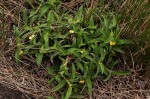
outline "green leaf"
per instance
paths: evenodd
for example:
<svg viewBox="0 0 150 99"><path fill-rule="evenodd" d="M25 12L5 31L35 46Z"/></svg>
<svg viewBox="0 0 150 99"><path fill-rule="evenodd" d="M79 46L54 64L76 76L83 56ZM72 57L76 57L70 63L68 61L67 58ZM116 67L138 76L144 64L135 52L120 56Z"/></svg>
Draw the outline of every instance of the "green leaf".
<svg viewBox="0 0 150 99"><path fill-rule="evenodd" d="M51 6L49 3L47 3L41 7L39 17L41 17L48 11Z"/></svg>
<svg viewBox="0 0 150 99"><path fill-rule="evenodd" d="M86 81L88 89L90 96L92 93L92 83L89 76L88 78L87 76Z"/></svg>
<svg viewBox="0 0 150 99"><path fill-rule="evenodd" d="M96 27L94 21L92 14L89 21L89 26L86 28L92 29L96 29Z"/></svg>
<svg viewBox="0 0 150 99"><path fill-rule="evenodd" d="M77 41L76 37L73 37L72 46L75 47L76 47Z"/></svg>
<svg viewBox="0 0 150 99"><path fill-rule="evenodd" d="M53 77L47 82L50 84L54 81L55 81L55 77Z"/></svg>
<svg viewBox="0 0 150 99"><path fill-rule="evenodd" d="M63 48L69 48L73 46L71 45L67 44L69 45L64 45Z"/></svg>
<svg viewBox="0 0 150 99"><path fill-rule="evenodd" d="M99 65L98 65L101 70L102 75L105 71L105 67L102 62L98 62Z"/></svg>
<svg viewBox="0 0 150 99"><path fill-rule="evenodd" d="M34 26L32 26L37 19L38 17L39 16L36 15L32 16L29 20L29 24L32 28Z"/></svg>
<svg viewBox="0 0 150 99"><path fill-rule="evenodd" d="M48 0L48 2L54 6L54 5L56 2L56 0Z"/></svg>
<svg viewBox="0 0 150 99"><path fill-rule="evenodd" d="M100 42L100 39L98 38L94 39L94 38L90 40L89 39L88 43L95 43L93 44Z"/></svg>
<svg viewBox="0 0 150 99"><path fill-rule="evenodd" d="M65 86L66 82L64 78L58 85L54 87L52 91L57 91L61 89L61 88Z"/></svg>
<svg viewBox="0 0 150 99"><path fill-rule="evenodd" d="M24 25L27 25L28 21L27 9L25 8L23 11L23 21Z"/></svg>
<svg viewBox="0 0 150 99"><path fill-rule="evenodd" d="M116 31L114 36L117 37L119 37L120 32L120 28L118 24L116 27Z"/></svg>
<svg viewBox="0 0 150 99"><path fill-rule="evenodd" d="M17 64L19 64L20 54L20 50L19 49L15 52L15 56Z"/></svg>
<svg viewBox="0 0 150 99"><path fill-rule="evenodd" d="M54 71L50 66L49 68L46 69L48 69L48 73L51 75L56 75Z"/></svg>
<svg viewBox="0 0 150 99"><path fill-rule="evenodd" d="M114 41L114 37L113 36L109 36L105 41L104 44L106 44L112 41Z"/></svg>
<svg viewBox="0 0 150 99"><path fill-rule="evenodd" d="M90 39L86 32L85 33L84 31L83 36L86 42L89 42L90 40Z"/></svg>
<svg viewBox="0 0 150 99"><path fill-rule="evenodd" d="M65 99L65 94L64 90L61 94L61 98L59 99Z"/></svg>
<svg viewBox="0 0 150 99"><path fill-rule="evenodd" d="M111 77L111 72L109 72L109 76L108 74L107 78L104 79L104 81L108 81Z"/></svg>
<svg viewBox="0 0 150 99"><path fill-rule="evenodd" d="M84 96L82 95L74 94L69 97L72 99L72 98L75 99L84 99Z"/></svg>
<svg viewBox="0 0 150 99"><path fill-rule="evenodd" d="M56 81L59 83L62 81L61 76L62 75L57 74L59 75L54 76Z"/></svg>
<svg viewBox="0 0 150 99"><path fill-rule="evenodd" d="M105 58L106 54L105 50L103 53L101 53L100 61L103 62Z"/></svg>
<svg viewBox="0 0 150 99"><path fill-rule="evenodd" d="M86 58L92 62L96 63L96 62L91 56L88 55L84 57Z"/></svg>
<svg viewBox="0 0 150 99"><path fill-rule="evenodd" d="M117 20L115 15L113 15L112 23L109 28L113 28L116 27L117 23Z"/></svg>
<svg viewBox="0 0 150 99"><path fill-rule="evenodd" d="M70 49L66 50L67 55L68 54L72 53L76 51L79 51L79 49L75 48L68 48Z"/></svg>
<svg viewBox="0 0 150 99"><path fill-rule="evenodd" d="M114 50L121 53L126 53L120 48L115 46L114 48L113 46L113 50Z"/></svg>
<svg viewBox="0 0 150 99"><path fill-rule="evenodd" d="M114 28L117 24L117 19L115 15L113 15L113 21L112 19L113 23Z"/></svg>
<svg viewBox="0 0 150 99"><path fill-rule="evenodd" d="M118 41L118 44L122 44L120 45L125 44L133 44L133 42L129 40L121 39Z"/></svg>
<svg viewBox="0 0 150 99"><path fill-rule="evenodd" d="M69 87L66 93L65 98L65 99L69 99L70 95L71 97L72 91L72 86L69 86Z"/></svg>
<svg viewBox="0 0 150 99"><path fill-rule="evenodd" d="M115 27L117 24L117 20L115 15L113 15L113 21L112 19L113 23L113 27Z"/></svg>
<svg viewBox="0 0 150 99"><path fill-rule="evenodd" d="M43 53L37 53L36 56L36 61L38 66L40 66L43 58Z"/></svg>
<svg viewBox="0 0 150 99"><path fill-rule="evenodd" d="M17 36L18 38L20 33L18 27L16 27L15 24L13 27L16 38Z"/></svg>
<svg viewBox="0 0 150 99"><path fill-rule="evenodd" d="M107 17L103 15L104 23L104 25L108 30L109 26L108 28L109 25Z"/></svg>
<svg viewBox="0 0 150 99"><path fill-rule="evenodd" d="M53 64L55 62L53 61L55 57L59 54L61 53L57 51L56 53L56 51L52 54L50 54L50 60Z"/></svg>
<svg viewBox="0 0 150 99"><path fill-rule="evenodd" d="M82 32L80 31L77 36L77 45L79 48L82 44L83 40L82 36Z"/></svg>
<svg viewBox="0 0 150 99"><path fill-rule="evenodd" d="M54 18L55 16L58 22L61 22L61 18L54 10L53 15L54 13Z"/></svg>
<svg viewBox="0 0 150 99"><path fill-rule="evenodd" d="M111 60L110 62L112 62L108 65L109 67L109 69L113 69L115 65L116 66L118 64L118 60L114 61ZM112 58L111 55L110 57Z"/></svg>
<svg viewBox="0 0 150 99"><path fill-rule="evenodd" d="M49 49L49 48L46 49L43 44L40 49L40 53L48 53Z"/></svg>
<svg viewBox="0 0 150 99"><path fill-rule="evenodd" d="M48 96L47 99L55 99L51 96Z"/></svg>
<svg viewBox="0 0 150 99"><path fill-rule="evenodd" d="M75 51L71 53L73 54L73 55L77 57L80 57L80 53L76 51Z"/></svg>
<svg viewBox="0 0 150 99"><path fill-rule="evenodd" d="M50 25L51 25L53 21L54 17L52 12L51 10L48 14L47 21L49 26Z"/></svg>
<svg viewBox="0 0 150 99"><path fill-rule="evenodd" d="M49 32L47 31L45 31L44 38L46 48L50 47L49 46Z"/></svg>
<svg viewBox="0 0 150 99"><path fill-rule="evenodd" d="M38 11L39 10L32 10L30 13L29 18L30 18L35 15Z"/></svg>
<svg viewBox="0 0 150 99"><path fill-rule="evenodd" d="M76 14L77 20L77 21L81 21L83 13L83 6L81 6Z"/></svg>
<svg viewBox="0 0 150 99"><path fill-rule="evenodd" d="M96 72L93 78L96 78L100 72L100 69L98 65L96 71Z"/></svg>
<svg viewBox="0 0 150 99"><path fill-rule="evenodd" d="M84 71L83 66L80 62L77 62L77 65L76 65L78 68L79 69L83 72Z"/></svg>
<svg viewBox="0 0 150 99"><path fill-rule="evenodd" d="M117 75L129 75L131 73L128 71L112 71L112 74Z"/></svg>
<svg viewBox="0 0 150 99"><path fill-rule="evenodd" d="M89 69L87 64L84 64L84 78L86 78L88 74L88 71Z"/></svg>
<svg viewBox="0 0 150 99"><path fill-rule="evenodd" d="M72 73L70 74L72 74L71 78L74 79L75 79L76 73L76 69L74 64L72 64Z"/></svg>
<svg viewBox="0 0 150 99"><path fill-rule="evenodd" d="M34 29L38 28L36 29L39 29L40 32L41 28L43 28L47 27L47 23L42 23L44 24L38 24L38 26Z"/></svg>

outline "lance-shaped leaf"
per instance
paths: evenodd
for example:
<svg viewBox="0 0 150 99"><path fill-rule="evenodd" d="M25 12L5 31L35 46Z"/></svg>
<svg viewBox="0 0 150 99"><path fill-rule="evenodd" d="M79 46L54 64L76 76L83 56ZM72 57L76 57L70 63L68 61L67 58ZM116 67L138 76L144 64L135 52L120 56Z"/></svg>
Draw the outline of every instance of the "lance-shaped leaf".
<svg viewBox="0 0 150 99"><path fill-rule="evenodd" d="M38 66L40 66L43 58L43 53L37 53L36 56L36 62Z"/></svg>
<svg viewBox="0 0 150 99"><path fill-rule="evenodd" d="M102 62L98 62L98 65L100 69L102 74L105 72L105 67Z"/></svg>
<svg viewBox="0 0 150 99"><path fill-rule="evenodd" d="M71 97L72 91L72 86L69 86L69 87L66 93L65 98L65 99L69 99L70 95Z"/></svg>
<svg viewBox="0 0 150 99"><path fill-rule="evenodd" d="M92 93L92 83L89 76L88 78L87 76L86 81L88 89L90 96Z"/></svg>
<svg viewBox="0 0 150 99"><path fill-rule="evenodd" d="M27 25L28 21L27 9L24 9L23 12L23 21L24 25Z"/></svg>
<svg viewBox="0 0 150 99"><path fill-rule="evenodd" d="M74 79L75 79L76 73L76 69L74 64L72 64L72 71L71 75L72 73L71 78Z"/></svg>
<svg viewBox="0 0 150 99"><path fill-rule="evenodd" d="M74 94L69 97L72 99L84 99L84 96L82 95L76 94Z"/></svg>
<svg viewBox="0 0 150 99"><path fill-rule="evenodd" d="M113 50L121 53L125 53L122 49L116 46L115 47L114 45Z"/></svg>
<svg viewBox="0 0 150 99"><path fill-rule="evenodd" d="M39 17L41 17L48 11L51 6L49 3L47 3L40 8L40 12Z"/></svg>
<svg viewBox="0 0 150 99"><path fill-rule="evenodd" d="M112 74L117 75L129 75L131 73L128 71L112 71Z"/></svg>
<svg viewBox="0 0 150 99"><path fill-rule="evenodd" d="M116 27L117 23L117 20L115 15L113 15L112 22L112 24L110 24L109 28L112 28Z"/></svg>
<svg viewBox="0 0 150 99"><path fill-rule="evenodd" d="M49 46L49 32L47 31L45 31L44 38L46 48L50 47Z"/></svg>
<svg viewBox="0 0 150 99"><path fill-rule="evenodd" d="M65 86L66 82L66 80L64 78L58 85L53 88L53 91L57 91L61 89L61 88Z"/></svg>
<svg viewBox="0 0 150 99"><path fill-rule="evenodd" d="M84 70L83 65L79 62L77 62L77 65L76 65L78 69L82 71L83 73Z"/></svg>
<svg viewBox="0 0 150 99"><path fill-rule="evenodd" d="M123 44L133 44L133 42L129 40L124 39L120 39L118 42L118 44L122 45Z"/></svg>
<svg viewBox="0 0 150 99"><path fill-rule="evenodd" d="M107 78L104 79L104 81L108 81L111 77L111 73L110 71L107 77Z"/></svg>
<svg viewBox="0 0 150 99"><path fill-rule="evenodd" d="M96 27L94 21L93 16L91 16L89 22L89 26L86 28L91 29L96 29Z"/></svg>
<svg viewBox="0 0 150 99"><path fill-rule="evenodd" d="M47 20L48 24L48 25L52 24L52 23L54 19L54 16L51 10L48 14Z"/></svg>

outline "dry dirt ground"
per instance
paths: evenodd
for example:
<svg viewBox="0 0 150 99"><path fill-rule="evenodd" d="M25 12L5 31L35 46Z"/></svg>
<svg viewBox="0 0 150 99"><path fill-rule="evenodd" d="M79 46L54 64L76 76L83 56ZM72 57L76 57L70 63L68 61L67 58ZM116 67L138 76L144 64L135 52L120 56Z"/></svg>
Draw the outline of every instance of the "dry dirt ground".
<svg viewBox="0 0 150 99"><path fill-rule="evenodd" d="M23 93L17 90L14 90L10 88L7 88L9 87L1 84L0 85L0 99L34 99L34 98Z"/></svg>
<svg viewBox="0 0 150 99"><path fill-rule="evenodd" d="M50 95L53 96L57 97L58 96L54 94L56 93L51 93L50 90L51 88L48 82L48 79L45 79L40 76L36 73L36 75L32 73L32 69L30 72L27 68L24 68L24 66L17 66L15 63L13 55L9 54L5 55L6 49L4 52L1 48L0 53L0 99L45 99L45 97ZM40 70L39 73L41 73ZM59 99L58 97L57 99Z"/></svg>

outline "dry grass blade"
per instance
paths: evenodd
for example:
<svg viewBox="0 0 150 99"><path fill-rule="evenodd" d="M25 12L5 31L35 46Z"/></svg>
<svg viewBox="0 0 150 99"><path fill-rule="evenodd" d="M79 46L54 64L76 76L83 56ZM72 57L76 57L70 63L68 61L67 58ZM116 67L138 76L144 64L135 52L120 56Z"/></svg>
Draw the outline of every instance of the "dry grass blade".
<svg viewBox="0 0 150 99"><path fill-rule="evenodd" d="M148 22L150 18L150 9L148 0L145 0L143 3L143 0L126 0L126 1L122 3L118 11L119 13L123 15L121 19L122 19L120 23L121 23L121 27L122 35L123 37L136 38L142 35L145 30L146 30L148 23Z"/></svg>

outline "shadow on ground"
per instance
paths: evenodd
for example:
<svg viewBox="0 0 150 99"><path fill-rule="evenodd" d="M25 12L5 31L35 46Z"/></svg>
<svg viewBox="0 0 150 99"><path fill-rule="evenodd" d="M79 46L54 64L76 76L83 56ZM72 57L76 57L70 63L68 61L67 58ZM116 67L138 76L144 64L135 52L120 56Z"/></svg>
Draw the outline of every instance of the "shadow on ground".
<svg viewBox="0 0 150 99"><path fill-rule="evenodd" d="M0 84L0 99L36 99L32 97L17 90L14 90L9 88L4 85Z"/></svg>

